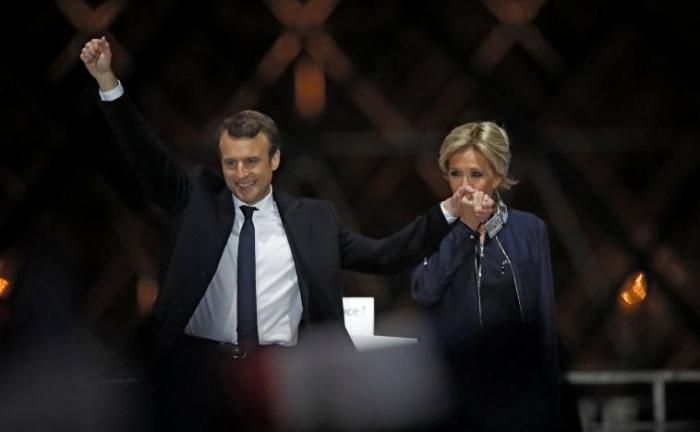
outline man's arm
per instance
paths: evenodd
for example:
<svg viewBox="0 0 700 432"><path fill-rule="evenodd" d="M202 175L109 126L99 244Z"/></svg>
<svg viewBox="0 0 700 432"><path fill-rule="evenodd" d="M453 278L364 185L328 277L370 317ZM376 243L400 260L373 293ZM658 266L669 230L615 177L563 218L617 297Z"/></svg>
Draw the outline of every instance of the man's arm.
<svg viewBox="0 0 700 432"><path fill-rule="evenodd" d="M450 229L450 224L458 219L473 230L478 229L479 223L486 221L493 209L495 202L482 192L478 203L474 201L474 196L478 191L466 186L459 188L448 198L397 232L382 239L371 239L341 227L340 238L341 265L343 269L372 273L393 273L414 265L437 249L440 242Z"/></svg>
<svg viewBox="0 0 700 432"><path fill-rule="evenodd" d="M449 230L450 224L458 215L462 223L476 225L485 218L479 211L490 212L493 208L493 202L483 208L474 206L472 195L476 192L470 188L459 188L453 195L425 214L419 217L399 231L382 239L374 239L359 235L341 227L340 239L341 253L341 264L344 269L373 273L394 273L417 263L436 249L441 240Z"/></svg>
<svg viewBox="0 0 700 432"><path fill-rule="evenodd" d="M371 273L394 273L413 265L436 248L440 241L449 230L449 225L440 207L436 204L426 213L390 236L380 239L374 239L357 234L341 226L340 241L341 265L343 269Z"/></svg>
<svg viewBox="0 0 700 432"><path fill-rule="evenodd" d="M167 212L173 213L179 210L186 202L189 195L189 180L185 172L173 158L167 148L160 141L131 102L128 96L123 94L123 89L112 68L112 55L110 46L106 38L88 40L81 52L80 57L88 71L98 84L103 101L100 106L127 159L135 169L141 183L149 197Z"/></svg>
<svg viewBox="0 0 700 432"><path fill-rule="evenodd" d="M424 259L422 263L418 264L411 275L411 293L414 299L421 305L429 306L442 299L445 294L454 285L454 279L460 268L465 267L467 271L471 271L475 247L479 240L479 232L471 230L465 223L457 223L441 242L437 251Z"/></svg>

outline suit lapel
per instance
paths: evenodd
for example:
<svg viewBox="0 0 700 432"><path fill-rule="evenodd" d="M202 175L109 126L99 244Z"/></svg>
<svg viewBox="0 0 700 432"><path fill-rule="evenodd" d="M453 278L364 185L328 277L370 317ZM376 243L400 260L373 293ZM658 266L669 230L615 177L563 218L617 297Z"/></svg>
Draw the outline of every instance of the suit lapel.
<svg viewBox="0 0 700 432"><path fill-rule="evenodd" d="M309 244L312 239L310 215L304 210L300 199L274 190L274 198L278 206L285 229L289 241L295 245L297 250L292 253L299 253L306 261L309 257L305 256L308 249L303 248L302 245Z"/></svg>
<svg viewBox="0 0 700 432"><path fill-rule="evenodd" d="M308 284L306 274L308 266L312 259L309 255L311 250L309 246L312 240L311 221L310 215L304 209L300 199L299 199L273 189L273 196L277 204L290 247L295 265L304 310L303 315L304 321L309 324L310 302L310 297Z"/></svg>
<svg viewBox="0 0 700 432"><path fill-rule="evenodd" d="M217 242L215 249L210 249L213 253L208 260L207 264L211 277L207 278L207 282L213 277L231 233L233 226L235 215L234 204L231 191L225 185L220 192L216 193L215 198L217 210L216 211L216 223L210 228L214 233L213 241Z"/></svg>
<svg viewBox="0 0 700 432"><path fill-rule="evenodd" d="M227 238L233 225L235 214L234 204L231 191L224 185L221 191L216 195L216 199L218 211L218 223L219 228L226 232L226 236Z"/></svg>

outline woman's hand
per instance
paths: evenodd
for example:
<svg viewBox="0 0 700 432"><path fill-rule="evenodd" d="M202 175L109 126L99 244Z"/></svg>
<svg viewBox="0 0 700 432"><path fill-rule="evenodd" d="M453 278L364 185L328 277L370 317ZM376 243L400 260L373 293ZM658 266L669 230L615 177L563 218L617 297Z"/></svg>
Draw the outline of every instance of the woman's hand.
<svg viewBox="0 0 700 432"><path fill-rule="evenodd" d="M445 209L450 214L455 217L460 217L459 201L468 193L473 193L473 189L466 187L459 187L453 194L453 195L443 201L442 203Z"/></svg>
<svg viewBox="0 0 700 432"><path fill-rule="evenodd" d="M494 200L487 194L481 191L467 187L468 191L458 202L460 220L470 228L475 231L491 217L495 204Z"/></svg>
<svg viewBox="0 0 700 432"><path fill-rule="evenodd" d="M480 201L476 203L475 211L476 217L480 224L487 222L491 217L493 213L495 206L495 202L488 194L484 193L483 194ZM477 199L475 196L475 202Z"/></svg>

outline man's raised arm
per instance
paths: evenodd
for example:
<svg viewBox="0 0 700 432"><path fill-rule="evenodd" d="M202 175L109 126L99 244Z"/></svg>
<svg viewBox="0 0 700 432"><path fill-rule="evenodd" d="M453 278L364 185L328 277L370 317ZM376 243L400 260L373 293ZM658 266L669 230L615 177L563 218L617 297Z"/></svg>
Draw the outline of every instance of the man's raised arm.
<svg viewBox="0 0 700 432"><path fill-rule="evenodd" d="M88 41L81 50L80 57L89 73L96 81L100 90L100 97L103 101L100 106L127 159L135 169L137 175L148 196L166 212L175 213L185 204L189 194L189 180L187 175L149 126L127 96L112 68L112 52L108 41L104 37Z"/></svg>

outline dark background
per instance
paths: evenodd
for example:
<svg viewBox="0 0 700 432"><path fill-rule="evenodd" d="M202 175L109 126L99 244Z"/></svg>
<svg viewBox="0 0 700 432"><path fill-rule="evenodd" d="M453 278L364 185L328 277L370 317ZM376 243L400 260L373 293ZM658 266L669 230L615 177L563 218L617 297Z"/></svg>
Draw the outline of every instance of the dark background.
<svg viewBox="0 0 700 432"><path fill-rule="evenodd" d="M511 206L538 214L549 226L563 370L684 369L700 368L699 205L693 180L700 172L698 62L700 42L695 2L521 1L360 2L204 1L85 1L19 2L2 14L0 85L3 126L0 130L0 274L8 284L0 299L0 339L28 351L70 346L128 369L130 347L155 294L165 238L166 216L147 201L117 151L97 106L97 86L77 58L81 47L92 36L106 34L113 46L117 73L144 115L185 166L217 163L211 140L214 127L222 116L250 106L272 115L284 134L283 162L274 185L290 193L332 200L347 226L370 236L385 236L449 194L436 163L437 148L451 128L467 121L492 119L510 131L514 156L512 172L521 183L504 197ZM415 324L419 312L410 297L407 273L386 277L345 274L345 295L374 296L377 316L376 334L413 337L412 326L394 326L392 317ZM309 64L320 66L325 102L315 115L303 115L296 105L295 80L305 77L299 68ZM646 272L649 295L636 307L621 308L620 295L625 279L637 271Z"/></svg>

